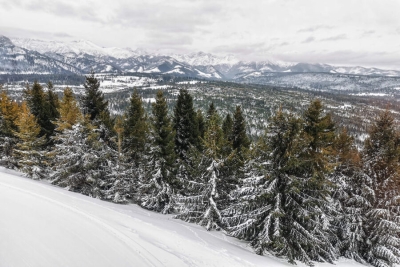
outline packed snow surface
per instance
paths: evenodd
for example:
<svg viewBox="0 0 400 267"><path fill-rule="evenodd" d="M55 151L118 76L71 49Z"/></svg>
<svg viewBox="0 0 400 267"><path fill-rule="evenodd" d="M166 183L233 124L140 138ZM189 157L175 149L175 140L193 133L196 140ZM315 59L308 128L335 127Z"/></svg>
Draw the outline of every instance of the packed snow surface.
<svg viewBox="0 0 400 267"><path fill-rule="evenodd" d="M209 232L199 226L174 219L169 215L162 215L145 210L135 205L120 205L98 200L55 187L45 182L34 181L0 167L0 255L0 267L19 266L61 267L66 266L119 266L133 266L137 267L146 266L228 266L292 266L283 260L268 256L259 256L253 253L247 243L228 237L220 232ZM352 261L341 260L337 266L362 266ZM317 266L333 266L329 264L317 264Z"/></svg>

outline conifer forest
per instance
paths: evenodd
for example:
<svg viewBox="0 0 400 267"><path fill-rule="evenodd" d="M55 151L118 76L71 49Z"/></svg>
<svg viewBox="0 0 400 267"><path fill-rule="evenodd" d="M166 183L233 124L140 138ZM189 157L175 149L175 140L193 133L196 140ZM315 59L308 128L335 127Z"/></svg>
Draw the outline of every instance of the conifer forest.
<svg viewBox="0 0 400 267"><path fill-rule="evenodd" d="M267 122L252 120L252 113L245 116L242 104L236 104L228 113L224 101L210 100L205 108L196 107L193 92L182 87L175 96L173 104L166 97L166 90L158 90L153 101L146 103L138 89L130 91L129 99L115 113L117 98L109 101L102 92L99 79L92 73L85 78L83 93L78 96L69 86L59 95L50 81L47 85L37 82L29 83L18 102L4 87L0 91L0 165L20 171L32 179L48 179L54 185L95 198L122 204L135 203L145 209L165 214L173 214L174 218L200 225L211 231L221 231L228 235L248 242L256 254L277 256L293 263L299 261L311 266L316 262L332 262L342 257L379 267L400 265L400 133L397 128L395 115L385 108L371 118L365 139L355 139L353 128L347 128L320 98L311 99L301 111L275 104L275 110L265 109ZM263 131L249 131L249 124L257 124Z"/></svg>

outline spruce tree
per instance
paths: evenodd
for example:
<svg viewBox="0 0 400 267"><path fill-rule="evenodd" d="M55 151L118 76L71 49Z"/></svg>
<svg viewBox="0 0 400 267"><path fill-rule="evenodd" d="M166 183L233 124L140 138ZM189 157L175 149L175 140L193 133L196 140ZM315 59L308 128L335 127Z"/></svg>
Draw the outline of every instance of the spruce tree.
<svg viewBox="0 0 400 267"><path fill-rule="evenodd" d="M243 116L241 106L237 106L235 112L233 116L232 140L232 147L239 152L243 149L245 149L249 148L250 144L250 142L246 133L246 125L245 120Z"/></svg>
<svg viewBox="0 0 400 267"><path fill-rule="evenodd" d="M59 104L58 113L60 114L59 118L56 122L57 127L57 131L61 132L66 129L72 129L72 126L76 124L79 121L83 119L82 114L80 110L77 102L75 98L71 89L67 87L64 90L63 98L61 100Z"/></svg>
<svg viewBox="0 0 400 267"><path fill-rule="evenodd" d="M110 116L108 108L108 102L104 98L104 94L100 90L100 82L95 76L93 70L89 76L85 76L85 84L84 82L85 93L81 100L84 115L88 115L90 120L95 122L98 126L101 122L105 123L105 120L109 120L109 116Z"/></svg>
<svg viewBox="0 0 400 267"><path fill-rule="evenodd" d="M181 89L179 93L177 101L174 110L173 127L176 133L175 138L175 151L177 155L180 159L185 161L189 161L187 153L192 146L199 148L200 144L199 139L199 135L197 117L193 107L193 100L191 96L186 89Z"/></svg>
<svg viewBox="0 0 400 267"><path fill-rule="evenodd" d="M16 102L11 100L8 96L7 92L0 87L0 158L1 164L9 168L12 168L16 167L16 163L13 157L13 150L17 140L14 134L18 129L18 127L16 123L20 112L20 108Z"/></svg>
<svg viewBox="0 0 400 267"><path fill-rule="evenodd" d="M180 214L174 217L190 222L194 222L203 226L208 230L215 229L219 230L223 225L221 210L227 207L228 201L228 195L232 187L222 174L225 158L222 157L221 150L223 138L223 133L220 124L219 114L215 113L208 121L208 126L204 138L204 144L205 150L203 155L196 155L193 166L196 166L189 171L189 177L183 181L186 188L186 196L180 196L176 197L177 206L179 207Z"/></svg>
<svg viewBox="0 0 400 267"><path fill-rule="evenodd" d="M147 136L149 131L147 121L147 117L143 105L142 99L137 90L135 89L130 99L130 104L125 114L124 128L123 133L123 151L126 155L132 162L136 166L138 166L143 157L145 151L147 140Z"/></svg>
<svg viewBox="0 0 400 267"><path fill-rule="evenodd" d="M52 136L55 128L53 121L55 121L59 115L57 111L58 101L58 97L51 90L52 86L49 92L46 93L41 85L36 81L35 81L31 88L27 87L27 88L24 92L24 96L30 111L36 118L38 123L40 127L40 136L45 136L48 142L50 140L50 136Z"/></svg>
<svg viewBox="0 0 400 267"><path fill-rule="evenodd" d="M107 180L108 188L104 192L104 198L112 201L118 203L126 203L130 199L134 199L134 192L136 192L135 187L136 189L138 185L136 180L137 174L134 172L136 171L129 162L129 159L122 152L123 130L124 130L123 125L124 120L122 116L118 116L115 120L114 130L117 135L116 143L117 151L112 150L111 152L116 154L115 158L115 162L112 163L112 171L107 173Z"/></svg>
<svg viewBox="0 0 400 267"><path fill-rule="evenodd" d="M231 235L250 241L257 254L268 252L278 256L285 257L292 263L297 260L313 265L312 261L325 261L332 262L336 258L337 252L333 245L335 237L329 217L330 207L329 199L328 180L322 179L323 175L308 167L308 156L310 152L312 139L303 131L302 121L293 115L284 113L280 109L269 124L265 141L261 143L267 151L261 153L255 162L250 161L245 165L246 177L242 188L232 192L232 199L238 199L237 203L224 211L224 219L229 226L228 230ZM327 129L319 128L322 132ZM320 167L325 170L325 165ZM316 176L321 178L316 181Z"/></svg>
<svg viewBox="0 0 400 267"><path fill-rule="evenodd" d="M34 179L38 179L42 178L45 174L45 164L44 159L45 155L42 146L46 143L45 136L40 136L40 127L34 115L30 111L25 101L21 107L21 111L16 122L18 129L14 134L19 140L15 148L14 153L18 163L17 167L29 177Z"/></svg>
<svg viewBox="0 0 400 267"><path fill-rule="evenodd" d="M232 135L233 125L233 121L229 113L228 113L224 119L223 122L222 128L224 135L225 139L231 142L233 138Z"/></svg>
<svg viewBox="0 0 400 267"><path fill-rule="evenodd" d="M54 170L51 175L52 183L64 187L69 190L81 193L96 198L106 198L112 200L114 196L109 196L109 191L112 185L109 181L111 175L115 175L114 172L117 154L106 144L104 140L100 138L100 134L96 127L92 125L88 116L79 121L70 129L66 128L55 136L55 147L53 152L54 158Z"/></svg>
<svg viewBox="0 0 400 267"><path fill-rule="evenodd" d="M209 121L212 117L213 115L217 113L217 111L214 105L214 102L211 102L207 111L207 121Z"/></svg>
<svg viewBox="0 0 400 267"><path fill-rule="evenodd" d="M334 143L335 165L335 169L333 173L328 176L334 185L332 197L335 202L336 217L334 216L333 224L337 229L339 240L337 246L341 256L352 259L364 264L366 263L364 256L364 248L367 241L366 228L366 215L371 207L373 200L370 177L364 172L361 162L360 154L354 145L353 137L349 136L346 129L342 129Z"/></svg>
<svg viewBox="0 0 400 267"><path fill-rule="evenodd" d="M156 102L152 104L152 112L150 133L151 139L151 143L148 166L149 173L139 189L142 195L141 206L153 210L164 213L169 213L172 209L174 205L171 205L173 189L175 182L175 164L174 141L174 136L171 122L168 116L168 110L167 103L162 91L158 91L156 97Z"/></svg>
<svg viewBox="0 0 400 267"><path fill-rule="evenodd" d="M363 154L364 167L371 180L371 186L373 194L372 206L366 214L366 224L365 231L367 235L367 240L364 255L365 260L375 266L392 266L400 263L400 241L399 237L400 231L400 223L399 219L400 211L400 204L399 200L400 190L399 180L400 170L400 142L399 135L395 128L394 120L389 111L385 111L377 117L369 132L369 138L366 139Z"/></svg>
<svg viewBox="0 0 400 267"><path fill-rule="evenodd" d="M201 109L197 110L196 118L198 123L199 134L199 138L204 138L204 134L206 129L206 122L205 122L203 114L201 110L199 110Z"/></svg>

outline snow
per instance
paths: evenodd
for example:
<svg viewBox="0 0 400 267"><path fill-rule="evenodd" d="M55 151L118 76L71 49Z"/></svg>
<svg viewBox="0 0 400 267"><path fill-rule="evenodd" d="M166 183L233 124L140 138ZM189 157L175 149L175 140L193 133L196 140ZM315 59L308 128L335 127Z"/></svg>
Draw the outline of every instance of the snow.
<svg viewBox="0 0 400 267"><path fill-rule="evenodd" d="M26 178L15 172L0 167L0 204L0 237L0 267L11 266L50 266L120 266L224 266L292 266L284 260L268 256L259 256L253 253L245 242L226 236L221 232L207 231L199 226L172 219L172 215L162 215L142 209L135 205L120 205L94 199L53 186L44 181L36 181ZM348 260L340 260L337 265L342 267L363 266ZM315 264L319 266L333 266L329 264Z"/></svg>

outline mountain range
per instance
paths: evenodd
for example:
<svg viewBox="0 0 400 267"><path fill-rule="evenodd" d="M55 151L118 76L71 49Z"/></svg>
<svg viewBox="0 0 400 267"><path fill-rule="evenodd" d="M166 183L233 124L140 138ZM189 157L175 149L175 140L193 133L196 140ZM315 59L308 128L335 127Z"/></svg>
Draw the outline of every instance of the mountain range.
<svg viewBox="0 0 400 267"><path fill-rule="evenodd" d="M101 47L89 41L83 40L69 42L47 41L32 39L15 38L11 39L0 35L0 74L84 74L93 70L98 73L150 73L222 80L244 81L262 77L266 77L272 73L322 73L379 76L400 76L400 71L361 67L339 67L326 64L292 63L265 61L256 62L250 61L241 61L233 56L220 57L208 53L200 52L188 54L174 54L164 55L153 53L149 53L144 50L112 47L107 48Z"/></svg>

